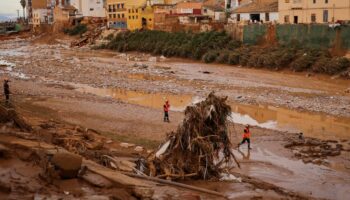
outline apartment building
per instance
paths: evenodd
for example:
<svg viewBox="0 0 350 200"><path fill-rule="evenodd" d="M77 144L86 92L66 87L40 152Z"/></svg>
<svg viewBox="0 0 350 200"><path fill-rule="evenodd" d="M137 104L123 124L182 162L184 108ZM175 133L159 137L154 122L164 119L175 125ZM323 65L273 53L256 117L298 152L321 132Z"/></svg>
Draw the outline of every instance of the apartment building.
<svg viewBox="0 0 350 200"><path fill-rule="evenodd" d="M295 23L293 24L303 23L307 24L312 23L330 23L350 20L350 0L279 0L279 17L280 15L279 22L282 23Z"/></svg>
<svg viewBox="0 0 350 200"><path fill-rule="evenodd" d="M109 28L118 29L127 29L127 16L128 14L126 6L128 0L107 0L106 5L106 9L107 25Z"/></svg>
<svg viewBox="0 0 350 200"><path fill-rule="evenodd" d="M104 6L106 2L106 0L70 0L70 5L74 6L77 10L78 11L77 15L83 17L95 17L102 18L106 17L106 11Z"/></svg>

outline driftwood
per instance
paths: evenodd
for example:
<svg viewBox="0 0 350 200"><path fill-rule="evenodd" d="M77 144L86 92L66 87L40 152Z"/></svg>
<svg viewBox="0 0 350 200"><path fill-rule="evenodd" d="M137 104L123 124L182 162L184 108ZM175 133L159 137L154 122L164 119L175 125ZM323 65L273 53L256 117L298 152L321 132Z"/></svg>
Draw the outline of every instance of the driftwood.
<svg viewBox="0 0 350 200"><path fill-rule="evenodd" d="M15 110L16 109L11 108L7 108L1 105L0 106L0 121L3 122L13 121L15 125L19 128L24 131L32 131L32 127L28 124L27 124L23 118L19 116Z"/></svg>
<svg viewBox="0 0 350 200"><path fill-rule="evenodd" d="M229 198L225 195L221 193L214 191L206 189L193 186L180 183L171 181L147 176L130 173L126 172L122 174L124 174L131 177L144 179L147 180L164 184L175 186L191 190L196 191L197 191L213 195L222 197L227 199Z"/></svg>
<svg viewBox="0 0 350 200"><path fill-rule="evenodd" d="M217 96L212 92L204 101L198 103L193 106L188 106L185 111L185 117L182 123L175 132L169 133L166 140L155 153L150 154L147 165L150 176L169 178L180 178L191 177L200 179L220 178L220 174L226 171L222 166L223 163L229 163L236 162L239 168L239 164L231 151L232 145L229 137L227 120L231 112L230 106L226 104L227 97L222 98Z"/></svg>

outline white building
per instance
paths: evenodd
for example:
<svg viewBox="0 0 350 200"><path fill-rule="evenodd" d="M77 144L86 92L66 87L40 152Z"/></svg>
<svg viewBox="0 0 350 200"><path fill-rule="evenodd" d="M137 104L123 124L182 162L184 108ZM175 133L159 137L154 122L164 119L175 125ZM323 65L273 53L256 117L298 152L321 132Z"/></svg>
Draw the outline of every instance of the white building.
<svg viewBox="0 0 350 200"><path fill-rule="evenodd" d="M70 5L74 6L78 11L77 15L79 16L79 15L83 17L106 17L106 12L104 7L105 3L106 0L70 0Z"/></svg>
<svg viewBox="0 0 350 200"><path fill-rule="evenodd" d="M240 5L236 8L232 10L231 19L235 22L245 21L258 22L278 22L279 18L278 9L278 0L263 0L265 1L257 0L252 0L251 2Z"/></svg>

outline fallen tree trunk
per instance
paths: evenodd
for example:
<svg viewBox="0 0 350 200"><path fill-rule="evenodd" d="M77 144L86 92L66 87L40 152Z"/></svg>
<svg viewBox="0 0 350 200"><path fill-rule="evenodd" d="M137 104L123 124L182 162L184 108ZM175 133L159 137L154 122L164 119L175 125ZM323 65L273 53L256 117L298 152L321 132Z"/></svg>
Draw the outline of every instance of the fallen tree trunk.
<svg viewBox="0 0 350 200"><path fill-rule="evenodd" d="M226 199L228 199L229 198L225 195L221 193L214 191L206 189L193 186L180 183L167 180L141 175L135 174L133 173L123 172L123 174L127 175L132 177L139 178L147 180L164 184L175 186L191 190L196 191L197 191L213 195L222 197Z"/></svg>

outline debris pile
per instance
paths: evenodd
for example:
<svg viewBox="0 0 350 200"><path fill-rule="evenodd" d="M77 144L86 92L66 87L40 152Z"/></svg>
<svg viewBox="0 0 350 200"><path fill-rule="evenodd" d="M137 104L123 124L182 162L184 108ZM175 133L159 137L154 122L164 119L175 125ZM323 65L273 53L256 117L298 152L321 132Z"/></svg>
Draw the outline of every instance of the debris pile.
<svg viewBox="0 0 350 200"><path fill-rule="evenodd" d="M77 46L79 47L83 46L87 44L93 44L95 41L101 34L104 28L105 27L98 26L96 27L95 27L83 34L81 38L71 43L71 47Z"/></svg>
<svg viewBox="0 0 350 200"><path fill-rule="evenodd" d="M161 145L158 151L149 155L148 161L149 175L169 179L190 177L194 178L203 179L218 178L225 169L223 166L224 163L229 163L232 159L236 160L231 150L231 143L229 137L227 120L231 112L230 106L226 104L227 97L217 97L214 93L210 93L207 99L192 106L188 106L185 111L185 119L175 132L172 132L168 135L165 143Z"/></svg>
<svg viewBox="0 0 350 200"><path fill-rule="evenodd" d="M305 138L299 139L301 138L293 137L295 138L290 138L290 141L284 146L292 150L295 157L300 159L305 163L312 163L322 165L328 165L327 157L331 157L340 155L342 150L343 150L343 145L338 143L339 142L331 140L323 141L318 139L312 138Z"/></svg>

